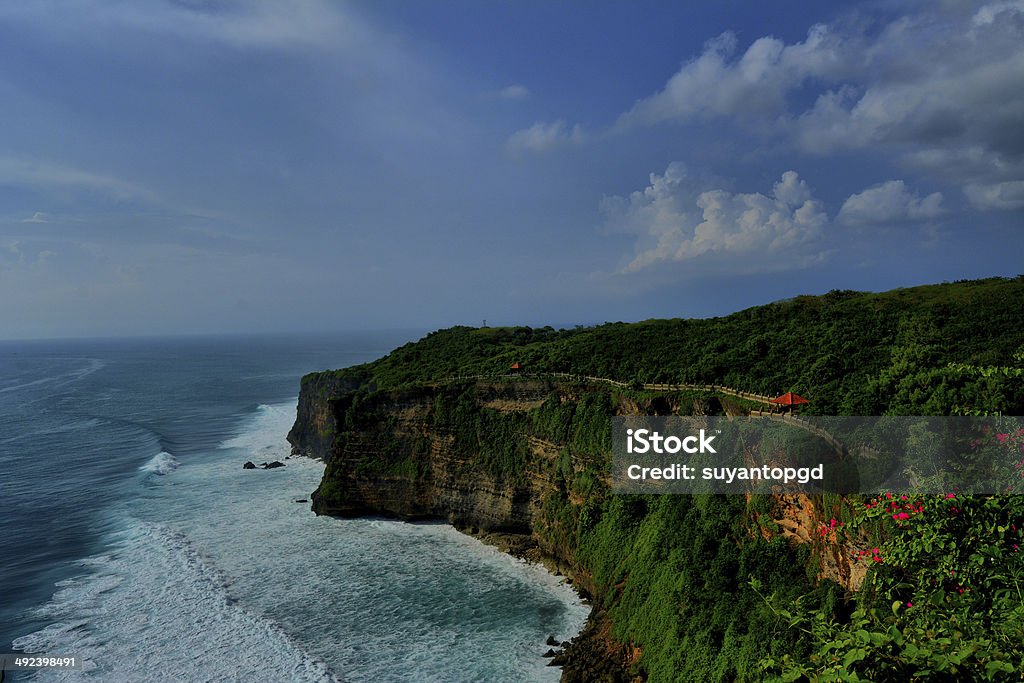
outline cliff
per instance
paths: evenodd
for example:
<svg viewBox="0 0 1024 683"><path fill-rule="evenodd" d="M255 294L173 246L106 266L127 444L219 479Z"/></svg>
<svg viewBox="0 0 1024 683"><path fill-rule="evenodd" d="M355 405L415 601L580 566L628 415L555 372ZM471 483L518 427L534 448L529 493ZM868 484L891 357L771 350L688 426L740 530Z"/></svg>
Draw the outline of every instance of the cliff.
<svg viewBox="0 0 1024 683"><path fill-rule="evenodd" d="M441 519L518 554L543 562L565 575L597 605L586 630L559 656L564 680L640 680L667 655L650 642L660 627L629 625L634 618L657 616L658 610L635 602L655 598L643 573L672 575L681 568L675 563L643 556L643 551L671 552L674 546L699 550L702 575L717 556L723 564L715 594L701 588L720 613L720 622L701 646L712 651L718 631L737 630L751 635L743 638L750 661L758 647L747 600L721 610L748 575L731 563L775 558L768 580L813 592L806 570L807 554L793 553L783 534L798 541L812 537L817 520L808 501L782 533L756 533L756 516L742 498L695 505L679 496L663 505L638 497L608 496L609 416L616 415L708 413L722 408L713 396L683 393L653 394L609 387L542 380L479 381L409 387L384 391L354 390L331 373L304 379L297 421L288 437L296 452L326 460L324 479L312 499L316 513L344 516L380 514L407 519ZM672 620L666 627L703 629L697 610L681 620L672 605L684 587L673 587L664 601ZM644 524L668 534L677 526L678 535L650 541ZM735 667L722 661L723 675L737 677ZM769 505L763 509L768 518L784 507ZM662 665L676 670L678 664L669 660Z"/></svg>
<svg viewBox="0 0 1024 683"><path fill-rule="evenodd" d="M565 445L529 433L530 413L548 401L573 406L584 393L595 394L605 392L545 381L489 382L412 388L363 394L332 385L330 378L314 378L303 384L296 423L288 437L296 452L324 459L327 465L322 484L312 496L316 513L343 516L382 514L409 520L442 519L467 532L529 535L547 557L557 560L564 570L578 575L587 590L586 572L579 566L572 548L555 543L550 534L539 533L550 523L543 506L546 498L567 496L565 476L599 468L601 461L596 455L579 452L571 455ZM639 405L623 403L621 409L638 415ZM477 420L484 415L487 426Z"/></svg>
<svg viewBox="0 0 1024 683"><path fill-rule="evenodd" d="M853 670L872 680L905 680L935 666L962 674L958 658L921 661L913 648L927 648L937 625L970 621L970 651L978 651L971 673L1003 666L1009 659L989 647L996 623L1012 624L1003 591L959 591L949 602L971 600L972 608L951 610L924 596L940 581L928 572L954 547L967 562L980 529L1024 529L1024 516L1010 517L1013 502L978 502L980 519L997 509L994 525L969 525L960 500L931 523L951 524L945 546L928 541L909 558L904 527L867 514L865 502L832 496L609 496L610 415L743 413L751 396L796 391L811 399L810 413L844 415L1020 414L1024 407L1024 277L950 283L875 294L846 292L792 299L708 320L657 320L570 330L458 327L433 333L372 363L303 377L296 423L288 436L296 451L324 459L328 467L313 500L317 513L340 515L385 514L407 519L440 518L520 555L547 561L594 598L591 622L561 658L564 680L763 680L769 672L795 676ZM496 380L514 363L538 375ZM881 644L864 654L864 632L883 634ZM938 622L910 604L945 610ZM987 600L1002 601L998 618L988 619ZM1023 541L1015 537L1002 556L1012 558ZM619 380L589 383L573 381L587 375ZM1004 586L1007 572L985 585ZM871 547L872 562L856 561ZM857 590L868 573L870 590ZM714 391L725 384L743 392Z"/></svg>

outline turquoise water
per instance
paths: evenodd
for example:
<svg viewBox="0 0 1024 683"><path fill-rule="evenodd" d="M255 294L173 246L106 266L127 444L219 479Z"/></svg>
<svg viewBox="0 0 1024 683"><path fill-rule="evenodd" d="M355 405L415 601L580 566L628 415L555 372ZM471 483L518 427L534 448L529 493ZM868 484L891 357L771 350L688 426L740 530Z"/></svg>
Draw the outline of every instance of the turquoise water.
<svg viewBox="0 0 1024 683"><path fill-rule="evenodd" d="M307 370L346 365L379 355L405 339L364 335L338 339L274 340L237 339L3 346L0 350L0 409L5 427L0 444L6 538L0 574L5 599L0 605L0 649L80 656L86 660L85 671L39 674L33 680L360 681L557 680L559 671L545 666L546 636L569 637L582 627L587 611L569 588L542 570L510 558L440 524L410 524L376 519L342 520L314 516L305 502L322 475L322 463L289 456L285 435L293 420L298 377ZM288 466L274 470L242 470L243 461L283 460Z"/></svg>

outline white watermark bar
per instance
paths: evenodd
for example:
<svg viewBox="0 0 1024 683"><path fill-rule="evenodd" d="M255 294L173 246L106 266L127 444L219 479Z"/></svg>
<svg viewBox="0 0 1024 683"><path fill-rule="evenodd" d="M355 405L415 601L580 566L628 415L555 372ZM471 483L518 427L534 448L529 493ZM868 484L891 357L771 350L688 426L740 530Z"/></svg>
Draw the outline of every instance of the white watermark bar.
<svg viewBox="0 0 1024 683"><path fill-rule="evenodd" d="M16 653L0 653L0 671L9 671L26 670L31 671L43 669L82 669L82 660L79 656L65 655L47 655Z"/></svg>
<svg viewBox="0 0 1024 683"><path fill-rule="evenodd" d="M814 493L869 494L911 490L923 493L1024 494L1024 417L800 417L776 414L732 417L612 417L613 472L612 491L621 494L683 494Z"/></svg>

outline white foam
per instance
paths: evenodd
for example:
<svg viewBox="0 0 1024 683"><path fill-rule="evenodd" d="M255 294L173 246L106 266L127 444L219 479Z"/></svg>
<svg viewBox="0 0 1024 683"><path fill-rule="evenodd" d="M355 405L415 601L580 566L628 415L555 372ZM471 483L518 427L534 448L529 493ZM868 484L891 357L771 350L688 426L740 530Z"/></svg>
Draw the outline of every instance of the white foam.
<svg viewBox="0 0 1024 683"><path fill-rule="evenodd" d="M37 614L52 625L17 641L16 646L38 652L80 654L93 671L49 675L38 680L88 680L331 681L336 670L348 681L466 680L557 681L560 673L542 657L549 633L563 641L580 631L589 611L569 587L537 566L525 564L447 526L368 519L344 520L314 516L305 500L322 479L324 463L304 458L283 459L289 449L284 437L295 416L295 401L281 405L261 405L245 422L244 429L213 452L195 455L165 486L147 488L145 498L128 502L127 528L117 535L114 550L85 562L86 576L62 583L52 601ZM268 472L241 469L243 460L281 459L288 466Z"/></svg>
<svg viewBox="0 0 1024 683"><path fill-rule="evenodd" d="M96 679L107 681L178 680L219 681L338 681L322 661L308 654L272 621L238 604L230 592L232 580L211 566L184 536L162 525L133 520L120 534L115 550L82 563L91 573L62 583L50 603L37 611L37 616L55 623L13 642L16 648L32 653L69 653L84 658L83 671L41 672L36 680L70 681Z"/></svg>
<svg viewBox="0 0 1024 683"><path fill-rule="evenodd" d="M290 454L290 447L285 438L296 418L297 398L285 403L272 405L260 404L255 413L246 418L239 433L235 436L225 440L218 446L222 449L235 448L245 450L249 456L263 460L279 460Z"/></svg>
<svg viewBox="0 0 1024 683"><path fill-rule="evenodd" d="M177 469L181 464L172 454L165 451L161 451L146 463L138 468L141 471L162 476L169 474Z"/></svg>

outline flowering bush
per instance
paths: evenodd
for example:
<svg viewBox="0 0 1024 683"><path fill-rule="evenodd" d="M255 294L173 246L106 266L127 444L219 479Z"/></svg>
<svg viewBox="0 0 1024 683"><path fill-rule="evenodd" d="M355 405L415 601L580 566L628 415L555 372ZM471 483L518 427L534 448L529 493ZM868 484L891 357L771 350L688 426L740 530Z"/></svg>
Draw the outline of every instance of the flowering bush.
<svg viewBox="0 0 1024 683"><path fill-rule="evenodd" d="M1024 496L965 496L951 492L941 495L886 494L858 503L851 523L822 525L821 542L841 545L855 563L867 563L867 574L848 621L841 623L829 619L823 611L780 606L772 597L764 598L779 617L815 640L816 650L805 662L789 657L762 661L765 671L779 680L845 681L966 680L1022 680L1024 672L1024 552ZM1006 445L1022 435L994 432L994 443Z"/></svg>

